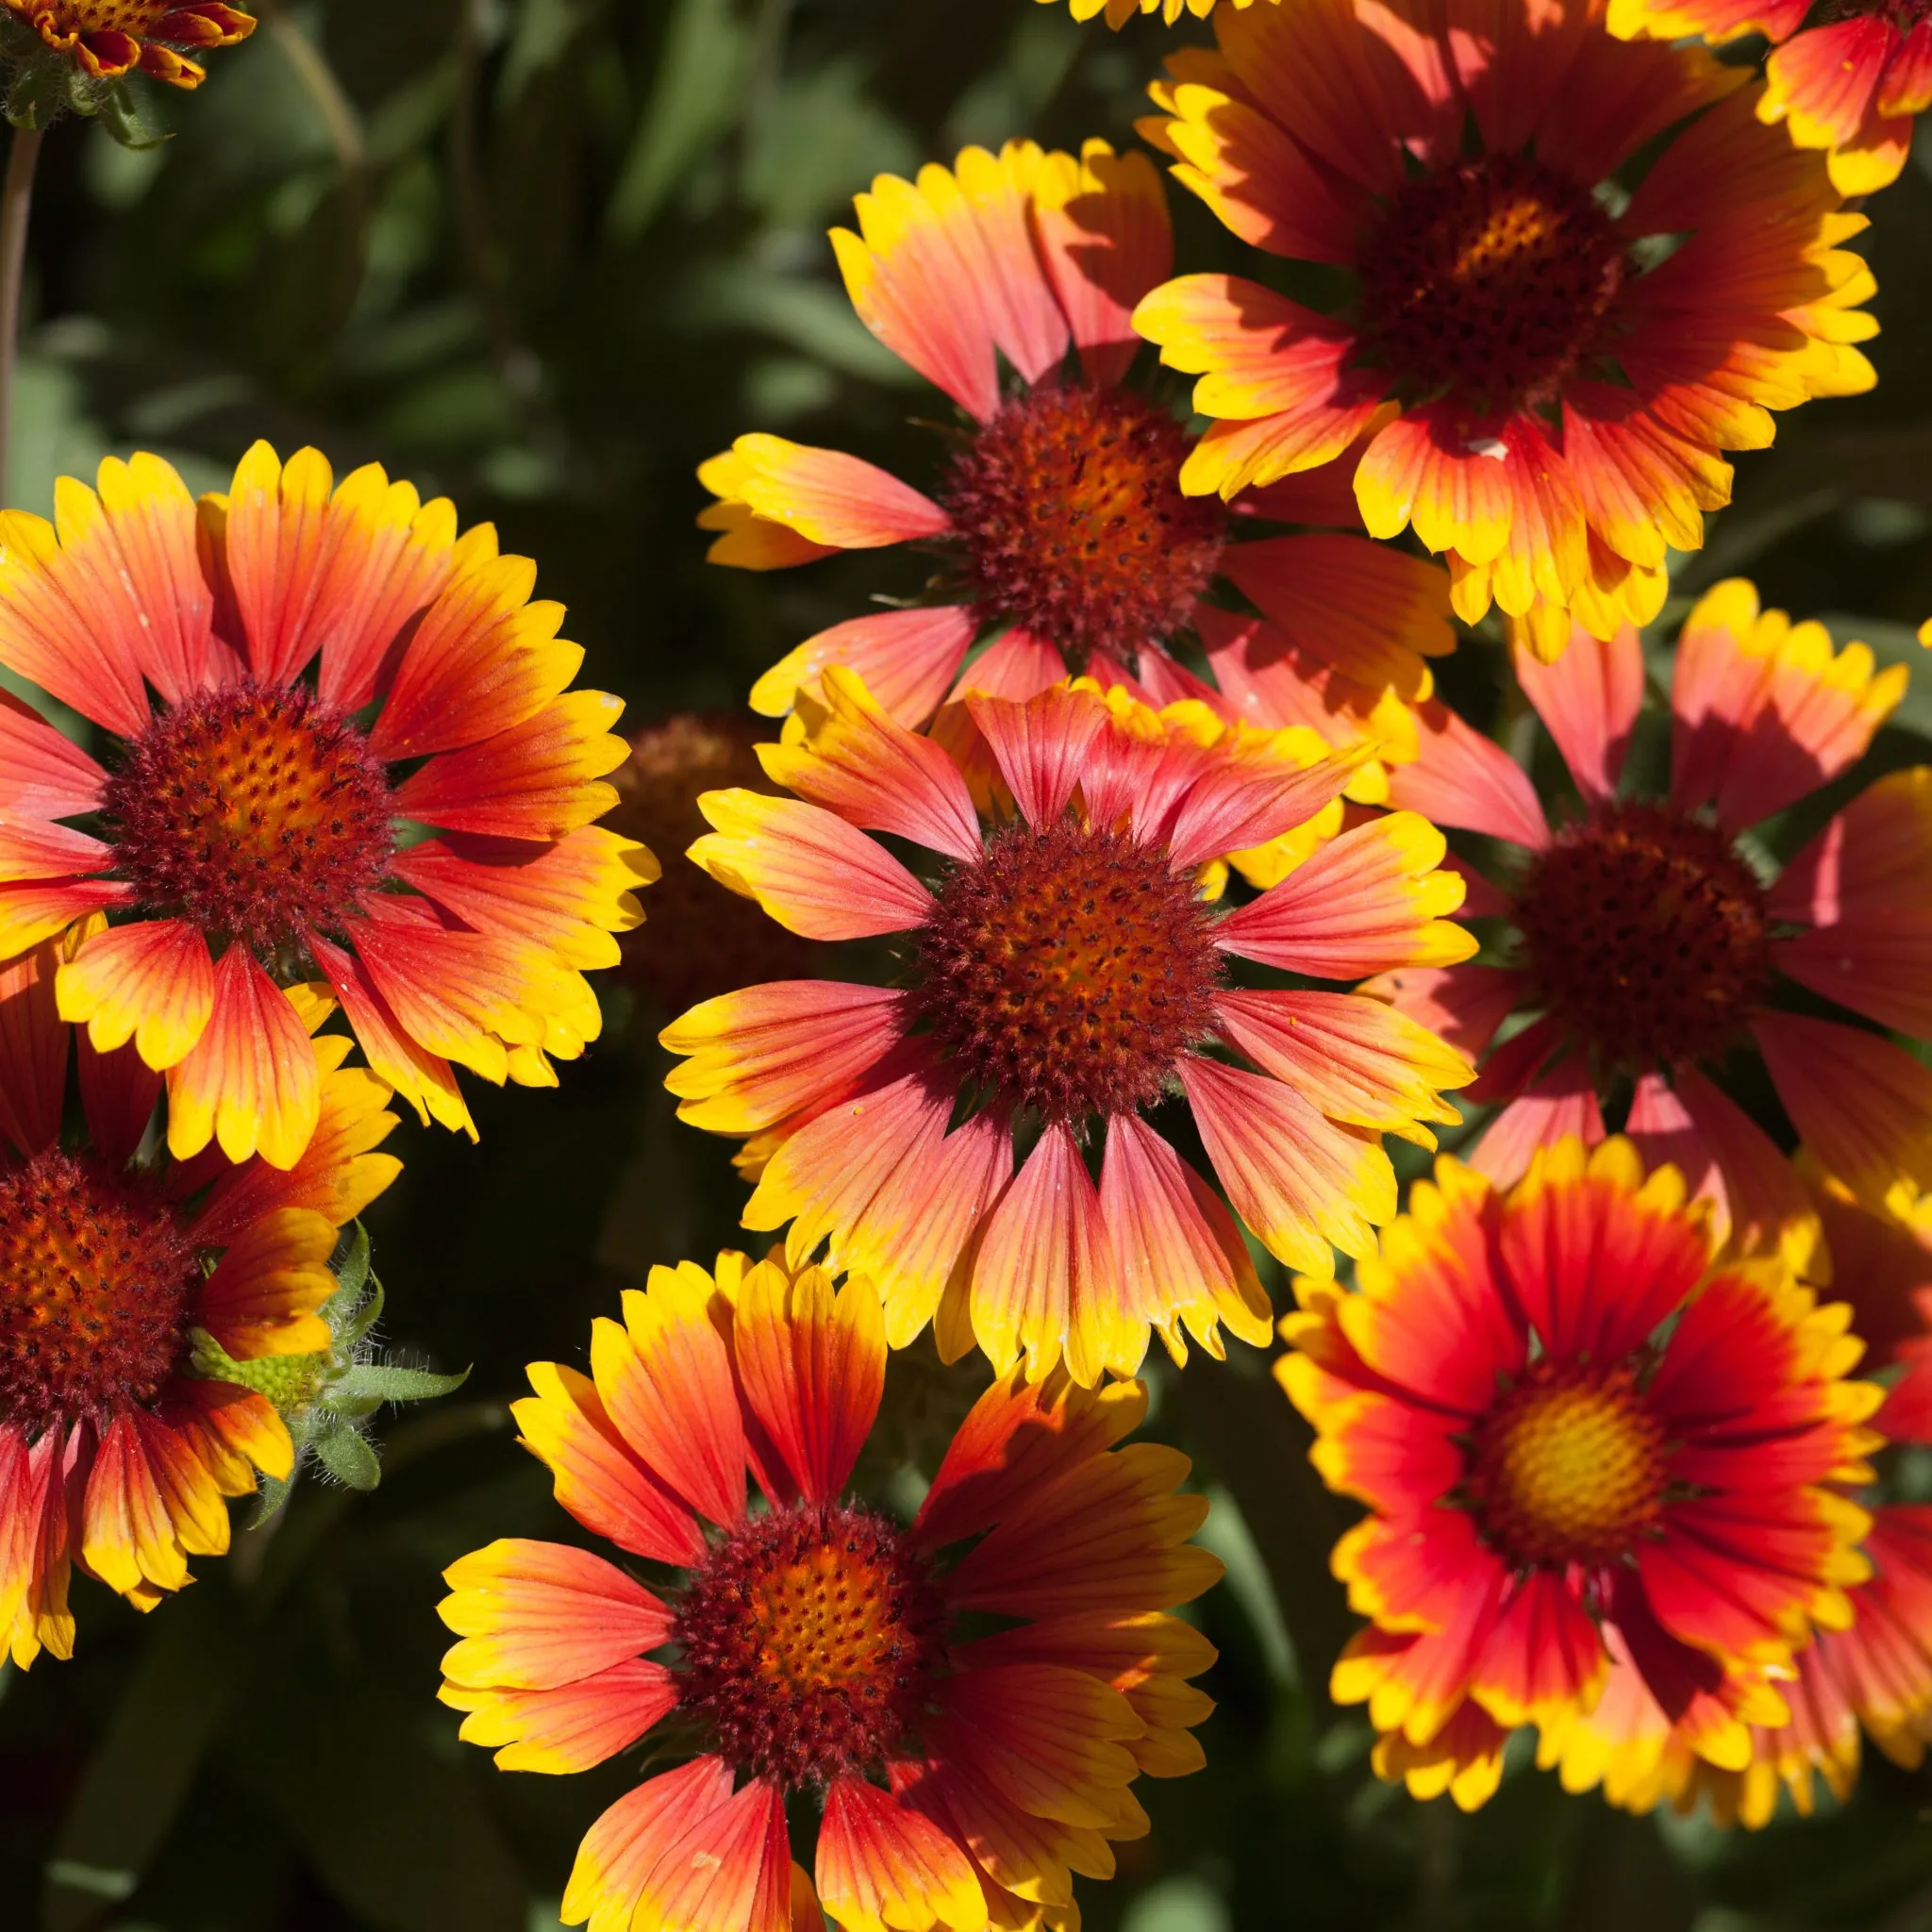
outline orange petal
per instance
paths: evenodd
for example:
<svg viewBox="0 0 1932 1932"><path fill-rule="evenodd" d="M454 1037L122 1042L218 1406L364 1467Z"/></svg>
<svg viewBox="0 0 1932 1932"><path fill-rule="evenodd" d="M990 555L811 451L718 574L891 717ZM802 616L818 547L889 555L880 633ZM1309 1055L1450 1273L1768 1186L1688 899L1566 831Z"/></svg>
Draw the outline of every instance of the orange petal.
<svg viewBox="0 0 1932 1932"><path fill-rule="evenodd" d="M327 1349L330 1340L328 1325L314 1312L335 1292L336 1281L326 1266L336 1242L336 1229L325 1216L301 1208L279 1208L246 1225L239 1232L200 1291L197 1318L232 1358L244 1360L265 1356L301 1354Z"/></svg>
<svg viewBox="0 0 1932 1932"><path fill-rule="evenodd" d="M184 921L139 921L91 935L60 968L58 982L61 1019L85 1025L96 1053L111 1053L132 1038L143 1064L159 1072L175 1067L187 1057L206 1029L215 1004L216 972L204 934Z"/></svg>
<svg viewBox="0 0 1932 1932"><path fill-rule="evenodd" d="M940 1924L956 1932L981 1932L988 1923L987 1905L974 1866L964 1852L928 1819L856 1775L837 1777L827 1790L817 1847L816 1887L824 1912L846 1932L924 1932Z"/></svg>
<svg viewBox="0 0 1932 1932"><path fill-rule="evenodd" d="M733 1352L746 1404L774 1447L796 1491L810 1503L831 1503L841 1494L872 1428L884 1388L886 1347L877 1291L867 1280L850 1281L835 1293L826 1272L813 1267L791 1278L774 1262L752 1269L740 1287L733 1317Z"/></svg>
<svg viewBox="0 0 1932 1932"><path fill-rule="evenodd" d="M238 1163L258 1153L272 1165L287 1170L300 1158L316 1126L320 1112L321 1071L309 1036L289 997L271 981L245 944L233 941L214 968L214 1006L197 1042L169 1074L169 1149L175 1159L191 1158L214 1140L230 1161Z"/></svg>
<svg viewBox="0 0 1932 1932"><path fill-rule="evenodd" d="M437 1607L441 1621L462 1640L443 1657L444 1675L462 1685L544 1690L578 1681L663 1644L672 1627L672 1615L660 1600L610 1563L584 1550L518 1539L501 1539L460 1558L442 1573L452 1593Z"/></svg>

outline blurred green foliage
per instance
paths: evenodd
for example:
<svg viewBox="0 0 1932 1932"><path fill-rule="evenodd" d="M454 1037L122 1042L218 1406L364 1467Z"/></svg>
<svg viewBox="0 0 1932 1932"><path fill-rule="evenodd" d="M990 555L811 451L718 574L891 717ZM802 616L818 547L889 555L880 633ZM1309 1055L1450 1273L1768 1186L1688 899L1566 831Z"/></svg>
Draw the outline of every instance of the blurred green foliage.
<svg viewBox="0 0 1932 1932"><path fill-rule="evenodd" d="M938 404L850 316L824 235L872 175L1013 135L1129 142L1142 85L1176 35L1144 21L1115 37L1028 0L258 0L263 27L191 97L147 95L143 112L173 138L142 153L68 122L47 142L33 235L14 501L47 509L55 476L136 445L165 452L198 488L219 487L252 438L324 447L341 472L375 458L530 554L589 655L584 678L623 693L636 724L691 706L735 706L767 663L885 585L876 558L758 579L705 565L694 465L752 426L924 465ZM385 1334L441 1369L475 1365L461 1395L380 1424L386 1480L368 1496L307 1476L285 1511L149 1621L82 1584L80 1659L0 1676L0 1925L59 1932L548 1932L578 1837L630 1776L622 1762L571 1780L498 1774L436 1701L438 1569L493 1536L572 1533L507 1416L526 1359L582 1360L591 1319L650 1265L735 1243L741 1193L724 1149L672 1121L651 1013L616 989L606 1041L552 1092L480 1095L481 1146L405 1128L406 1174L368 1217L391 1300ZM1789 1932L1932 1928L1931 1785L1872 1760L1848 1807L1744 1839L1693 1822L1627 1820L1524 1767L1477 1818L1411 1803L1369 1774L1366 1726L1327 1705L1323 1684L1349 1621L1324 1556L1345 1516L1307 1469L1303 1430L1253 1356L1158 1376L1154 1431L1195 1454L1231 1578L1198 1611L1222 1651L1203 1774L1143 1789L1156 1828L1084 1902L1095 1932L1214 1932L1258 1927ZM1776 602L1909 657L1932 593L1932 176L1920 166L1875 205L1879 392L1786 418L1776 448L1740 463L1738 497L1679 588L1749 569ZM1501 656L1478 638L1444 668L1444 687L1481 722L1496 714ZM1235 245L1198 208L1177 206L1183 267L1235 266ZM1890 763L1927 758L1932 680L1878 751Z"/></svg>

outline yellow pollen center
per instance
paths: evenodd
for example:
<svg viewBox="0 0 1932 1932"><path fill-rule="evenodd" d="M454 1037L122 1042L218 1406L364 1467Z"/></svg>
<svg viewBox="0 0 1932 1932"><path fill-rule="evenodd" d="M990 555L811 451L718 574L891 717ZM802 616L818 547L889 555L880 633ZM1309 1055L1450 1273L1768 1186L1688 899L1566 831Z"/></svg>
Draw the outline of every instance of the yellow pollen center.
<svg viewBox="0 0 1932 1932"><path fill-rule="evenodd" d="M796 1693L837 1690L869 1682L889 1663L901 1638L891 1608L890 1566L823 1546L771 1573L752 1590L749 1634L756 1650L758 1672L773 1685Z"/></svg>
<svg viewBox="0 0 1932 1932"><path fill-rule="evenodd" d="M1609 1562L1628 1553L1637 1538L1658 1517L1667 1474L1661 1428L1625 1370L1551 1369L1539 1363L1497 1400L1474 1433L1468 1488L1487 1540L1519 1566Z"/></svg>

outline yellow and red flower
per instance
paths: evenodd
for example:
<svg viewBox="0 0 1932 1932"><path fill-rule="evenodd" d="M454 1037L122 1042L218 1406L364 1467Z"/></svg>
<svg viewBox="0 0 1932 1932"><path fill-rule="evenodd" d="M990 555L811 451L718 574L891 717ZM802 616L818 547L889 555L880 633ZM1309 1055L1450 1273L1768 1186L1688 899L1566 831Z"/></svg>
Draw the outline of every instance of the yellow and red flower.
<svg viewBox="0 0 1932 1932"><path fill-rule="evenodd" d="M79 72L95 80L112 80L138 69L152 78L183 89L196 89L206 77L205 70L190 54L239 43L255 30L255 17L219 0L0 0L14 18L31 27L51 51L68 55Z"/></svg>
<svg viewBox="0 0 1932 1932"><path fill-rule="evenodd" d="M1206 1516L1205 1501L1176 1492L1190 1464L1166 1446L1120 1443L1145 1413L1142 1388L1002 1379L984 1394L958 1430L915 1520L904 1526L846 1491L884 1391L888 1351L874 1290L725 1253L713 1275L688 1262L624 1297L624 1322L593 1324L590 1377L555 1363L532 1365L533 1396L514 1405L524 1441L553 1472L558 1499L584 1526L670 1576L655 1591L596 1554L546 1542L503 1539L452 1565L442 1619L461 1639L445 1657L442 1700L467 1713L460 1732L508 1769L565 1774L599 1764L644 1739L653 1771L591 1825L569 1879L561 1919L601 1932L786 1932L827 1915L849 1932L941 1924L950 1932L1075 1926L1071 1875L1110 1876L1113 1840L1145 1833L1135 1777L1183 1775L1203 1762L1191 1730L1212 1707L1189 1681L1214 1660L1207 1641L1167 1611L1210 1586L1221 1565L1186 1541ZM811 1878L791 1863L786 1799L805 1795L821 1813ZM747 1471L765 1504L747 1507Z"/></svg>
<svg viewBox="0 0 1932 1932"><path fill-rule="evenodd" d="M1272 253L1349 272L1353 295L1325 314L1239 276L1190 275L1148 294L1133 320L1173 366L1198 376L1195 408L1217 420L1186 461L1182 489L1225 496L1334 462L1367 434L1353 483L1368 531L1388 539L1408 527L1450 563L1456 610L1472 623L1495 604L1528 622L1542 656L1562 651L1574 618L1598 638L1656 617L1664 596L1666 548L1698 549L1706 512L1728 501L1732 475L1720 452L1769 443L1773 410L1871 387L1874 374L1855 346L1876 327L1857 307L1874 286L1862 262L1839 245L1865 224L1843 212L1824 163L1754 118L1762 89L1701 48L1618 42L1603 29L1600 0L1491 6L1484 0L1287 0L1215 18L1220 51L1176 53L1144 133L1176 159L1176 174L1242 239ZM1675 128L1633 190L1618 184L1626 162Z"/></svg>
<svg viewBox="0 0 1932 1932"><path fill-rule="evenodd" d="M1824 150L1833 183L1845 196L1874 192L1898 178L1910 150L1913 119L1932 104L1932 12L1924 0L1854 0L1848 5L1813 6L1812 0L1608 0L1608 30L1622 37L1675 40L1696 35L1716 46L1753 33L1773 42L1756 111L1763 123L1783 122L1792 141L1803 148Z"/></svg>
<svg viewBox="0 0 1932 1932"><path fill-rule="evenodd" d="M1137 14L1146 15L1159 12L1168 25L1175 24L1184 12L1197 18L1205 18L1213 11L1218 0L1072 0L1072 15L1074 20L1084 22L1104 14L1107 24L1116 30ZM1239 8L1257 4L1257 0L1227 0L1227 5ZM1058 0L1041 0L1041 4L1057 5Z"/></svg>
<svg viewBox="0 0 1932 1932"><path fill-rule="evenodd" d="M1601 1786L1609 1803L1641 1813L1667 1800L1686 1814L1704 1800L1718 1824L1757 1829L1770 1823L1785 1791L1801 1816L1811 1814L1820 1782L1840 1800L1848 1796L1860 1769L1862 1730L1902 1769L1918 1770L1932 1738L1932 1507L1890 1504L1877 1508L1862 1549L1873 1575L1847 1592L1855 1619L1845 1631L1820 1631L1778 1688L1790 1711L1789 1724L1752 1727L1748 1758L1721 1766L1699 1755L1631 1666L1626 1650L1613 1641L1614 1661L1603 1694L1593 1711L1570 1713L1543 1731L1538 1757L1574 1792Z"/></svg>
<svg viewBox="0 0 1932 1932"><path fill-rule="evenodd" d="M1467 957L1474 941L1446 918L1462 897L1438 831L1412 814L1391 814L1322 843L1305 835L1346 783L1360 755L1330 755L1306 766L1273 736L1224 726L1196 704L1152 712L1120 691L1060 685L1024 701L972 693L964 703L1017 809L982 826L963 774L943 746L891 721L849 671L822 675L826 708L765 752L766 767L798 800L724 791L699 801L714 830L691 855L791 930L824 941L899 936L907 970L901 984L776 983L706 1002L663 1032L663 1044L691 1058L667 1079L692 1125L742 1137L761 1174L743 1224L783 1228L795 1264L829 1242L828 1267L864 1274L885 1296L890 1341L903 1347L931 1320L947 1360L978 1342L1002 1374L1021 1357L1036 1380L1062 1361L1078 1383L1138 1370L1153 1326L1183 1359L1182 1330L1219 1354L1218 1325L1265 1343L1270 1313L1235 1219L1141 1112L1183 1097L1237 1215L1277 1257L1307 1271L1365 1249L1396 1205L1384 1132L1435 1145L1426 1123L1457 1118L1440 1092L1473 1076L1459 1055L1380 1002L1341 991L1228 984L1228 958L1327 981ZM1265 845L1270 890L1228 913L1204 901L1202 878L1229 853ZM938 857L930 884L864 832L891 833Z"/></svg>
<svg viewBox="0 0 1932 1932"><path fill-rule="evenodd" d="M144 1151L162 1080L127 1046L104 1054L57 1015L55 973L84 935L49 942L0 971L0 1637L23 1668L43 1649L65 1658L75 1642L67 1585L75 1566L145 1609L189 1581L188 1558L226 1551L230 1525L223 1499L253 1491L258 1474L289 1475L292 1443L273 1405L256 1390L199 1372L196 1342L205 1334L236 1364L327 1348L330 1331L316 1311L337 1288L328 1266L339 1230L391 1181L400 1163L375 1150L394 1124L385 1085L364 1070L341 1068L345 1039L299 1041L317 1069L321 1120L304 1156L287 1171L255 1161L231 1169L212 1155L187 1166L158 1161ZM62 1135L72 1045L86 1138Z"/></svg>
<svg viewBox="0 0 1932 1932"><path fill-rule="evenodd" d="M1840 1306L1821 1306L1777 1260L1713 1267L1707 1229L1673 1167L1646 1173L1630 1142L1612 1139L1589 1151L1574 1137L1542 1153L1509 1194L1447 1158L1357 1271L1358 1292L1302 1282L1302 1311L1284 1319L1280 1380L1319 1437L1312 1457L1330 1486L1367 1504L1372 1514L1337 1545L1333 1566L1371 1625L1351 1642L1333 1676L1337 1701L1368 1703L1381 1774L1473 1808L1495 1790L1507 1732L1526 1723L1553 1728L1599 1706L1617 1656L1697 1757L1735 1771L1750 1759L1750 1727L1789 1722L1777 1683L1816 1627L1842 1631L1853 1620L1846 1591L1870 1574L1857 1549L1869 1520L1831 1486L1865 1480L1878 1386L1846 1379L1861 1352Z"/></svg>
<svg viewBox="0 0 1932 1932"><path fill-rule="evenodd" d="M1322 683L1328 708L1365 718L1429 691L1425 658L1452 648L1447 582L1440 569L1367 541L1349 493L1322 477L1250 493L1231 508L1183 494L1179 481L1191 439L1170 409L1126 382L1141 346L1127 317L1172 267L1172 238L1162 185L1148 159L1089 141L1079 158L1014 142L998 156L969 147L951 170L929 164L913 182L883 175L857 203L860 232L832 233L853 306L873 335L951 397L971 422L932 498L858 458L764 435L746 435L699 472L719 500L699 520L720 534L711 560L758 570L799 564L840 551L918 543L946 560L924 603L851 619L807 640L754 687L753 708L778 717L829 663L855 670L895 720L917 727L965 688L1023 699L1074 672L1125 684L1152 703L1214 695L1162 649L1181 631L1196 633L1214 662L1292 663ZM1330 525L1235 542L1238 524ZM1219 576L1253 605L1246 614L1207 600ZM1402 739L1401 723L1376 717L1378 737ZM1001 357L1021 380L1003 392ZM1070 349L1077 353L1079 376L1064 380ZM994 639L968 667L976 640Z"/></svg>
<svg viewBox="0 0 1932 1932"><path fill-rule="evenodd" d="M318 1120L323 1078L307 1039L317 1002L338 1001L369 1062L423 1117L475 1133L450 1062L499 1083L555 1084L551 1057L575 1058L599 1030L598 1006L581 970L616 961L616 933L641 918L631 889L657 874L647 851L591 824L617 797L601 776L624 760L615 698L569 687L583 652L557 636L562 607L530 600L534 566L499 553L489 525L458 536L454 509L368 465L335 488L326 459L308 449L284 465L263 442L242 458L229 494L193 501L171 466L150 455L102 463L98 491L68 477L57 486L55 525L18 510L0 513L0 662L98 726L113 746L106 767L20 703L0 693L0 962L102 910L109 916L58 969L59 1009L107 1053L132 1039L144 1064L168 1074L170 1150L186 1158L216 1141L228 1158L292 1165Z"/></svg>
<svg viewBox="0 0 1932 1932"><path fill-rule="evenodd" d="M1740 836L1851 767L1904 695L1905 668L1878 672L1862 643L1836 653L1824 627L1761 609L1752 586L1735 579L1709 591L1684 622L1673 674L1671 783L1662 799L1620 796L1619 778L1644 692L1641 646L1628 629L1604 643L1580 635L1554 666L1516 653L1521 684L1561 752L1581 798L1578 816L1553 826L1522 768L1441 707L1426 709L1419 758L1391 774L1391 800L1441 824L1485 832L1525 855L1506 887L1472 873L1468 911L1506 919L1515 935L1508 962L1391 974L1370 988L1485 1062L1473 1097L1505 1104L1474 1158L1502 1185L1523 1173L1533 1149L1569 1133L1602 1138L1602 1100L1635 1080L1624 1129L1651 1159L1670 1159L1716 1200L1721 1232L1782 1242L1799 1264L1817 1237L1815 1207L1777 1145L1711 1077L1738 1051L1759 1056L1792 1125L1824 1165L1868 1203L1879 1203L1902 1178L1932 1186L1932 1072L1878 1028L1932 1038L1926 961L1932 938L1932 770L1894 772L1854 799L1774 879ZM1492 1045L1511 1015L1535 1015L1531 1024ZM1821 995L1847 1011L1827 1019L1806 995Z"/></svg>

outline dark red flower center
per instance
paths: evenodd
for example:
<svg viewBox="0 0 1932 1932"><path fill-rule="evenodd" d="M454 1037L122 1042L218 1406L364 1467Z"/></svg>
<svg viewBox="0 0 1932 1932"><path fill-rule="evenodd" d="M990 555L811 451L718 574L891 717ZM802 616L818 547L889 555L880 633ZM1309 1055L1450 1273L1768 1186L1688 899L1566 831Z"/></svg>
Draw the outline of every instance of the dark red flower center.
<svg viewBox="0 0 1932 1932"><path fill-rule="evenodd" d="M651 890L649 927L621 936L623 976L653 998L667 1016L680 1013L703 1000L761 982L811 976L817 966L817 947L767 917L757 903L729 891L683 854L709 828L695 802L700 792L738 786L767 793L776 791L754 751L761 732L754 719L720 711L676 714L644 728L632 739L629 759L609 776L621 801L603 822L610 830L637 840L663 858L662 875Z"/></svg>
<svg viewBox="0 0 1932 1932"><path fill-rule="evenodd" d="M1598 345L1603 322L1628 272L1627 254L1607 213L1588 190L1524 157L1498 153L1462 161L1405 183L1375 219L1361 250L1361 324L1379 358L1417 399L1445 391L1479 408L1500 408L1545 395Z"/></svg>
<svg viewBox="0 0 1932 1932"><path fill-rule="evenodd" d="M775 1777L788 1786L824 1785L841 1773L873 1770L912 1735L943 1657L947 1617L926 1565L893 1525L860 1507L801 1506L751 1518L715 1545L706 1565L694 1573L676 1615L671 1641L680 1648L680 1709L703 1722L721 1755L747 1775Z"/></svg>
<svg viewBox="0 0 1932 1932"><path fill-rule="evenodd" d="M1181 1053L1208 1030L1222 970L1209 914L1197 896L1193 879L1171 871L1164 854L1114 832L1064 820L1042 834L1018 822L992 838L979 861L960 866L942 886L919 941L917 1007L936 1044L998 1102L1035 1108L1051 1122L1122 1112L1157 1101Z"/></svg>
<svg viewBox="0 0 1932 1932"><path fill-rule="evenodd" d="M52 1150L0 1176L0 1419L34 1435L59 1422L149 1405L183 1357L192 1290L200 1278L195 1254L172 1211L144 1183L117 1176L93 1160Z"/></svg>
<svg viewBox="0 0 1932 1932"><path fill-rule="evenodd" d="M307 691L242 685L198 694L158 715L130 745L125 761L110 781L105 808L119 872L146 909L186 918L211 935L230 936L266 952L295 942L306 926L339 931L343 916L383 879L392 848L392 798L384 769L357 727Z"/></svg>
<svg viewBox="0 0 1932 1932"><path fill-rule="evenodd" d="M1533 866L1519 893L1516 916L1537 995L1608 1063L1637 1066L1720 1050L1767 987L1770 972L1769 924L1762 890L1751 869L1716 827L1657 806L1623 803L1564 830Z"/></svg>
<svg viewBox="0 0 1932 1932"><path fill-rule="evenodd" d="M1667 1475L1663 1430L1626 1368L1536 1362L1498 1398L1472 1433L1465 1489L1486 1540L1517 1567L1607 1563L1625 1556L1660 1513Z"/></svg>
<svg viewBox="0 0 1932 1932"><path fill-rule="evenodd" d="M1076 670L1097 650L1125 659L1184 626L1215 571L1224 536L1224 514L1217 498L1184 496L1177 479L1190 441L1180 423L1138 396L1118 391L1046 386L1008 401L953 463L941 496L965 546L967 582L984 621L1013 623L1065 651Z"/></svg>

